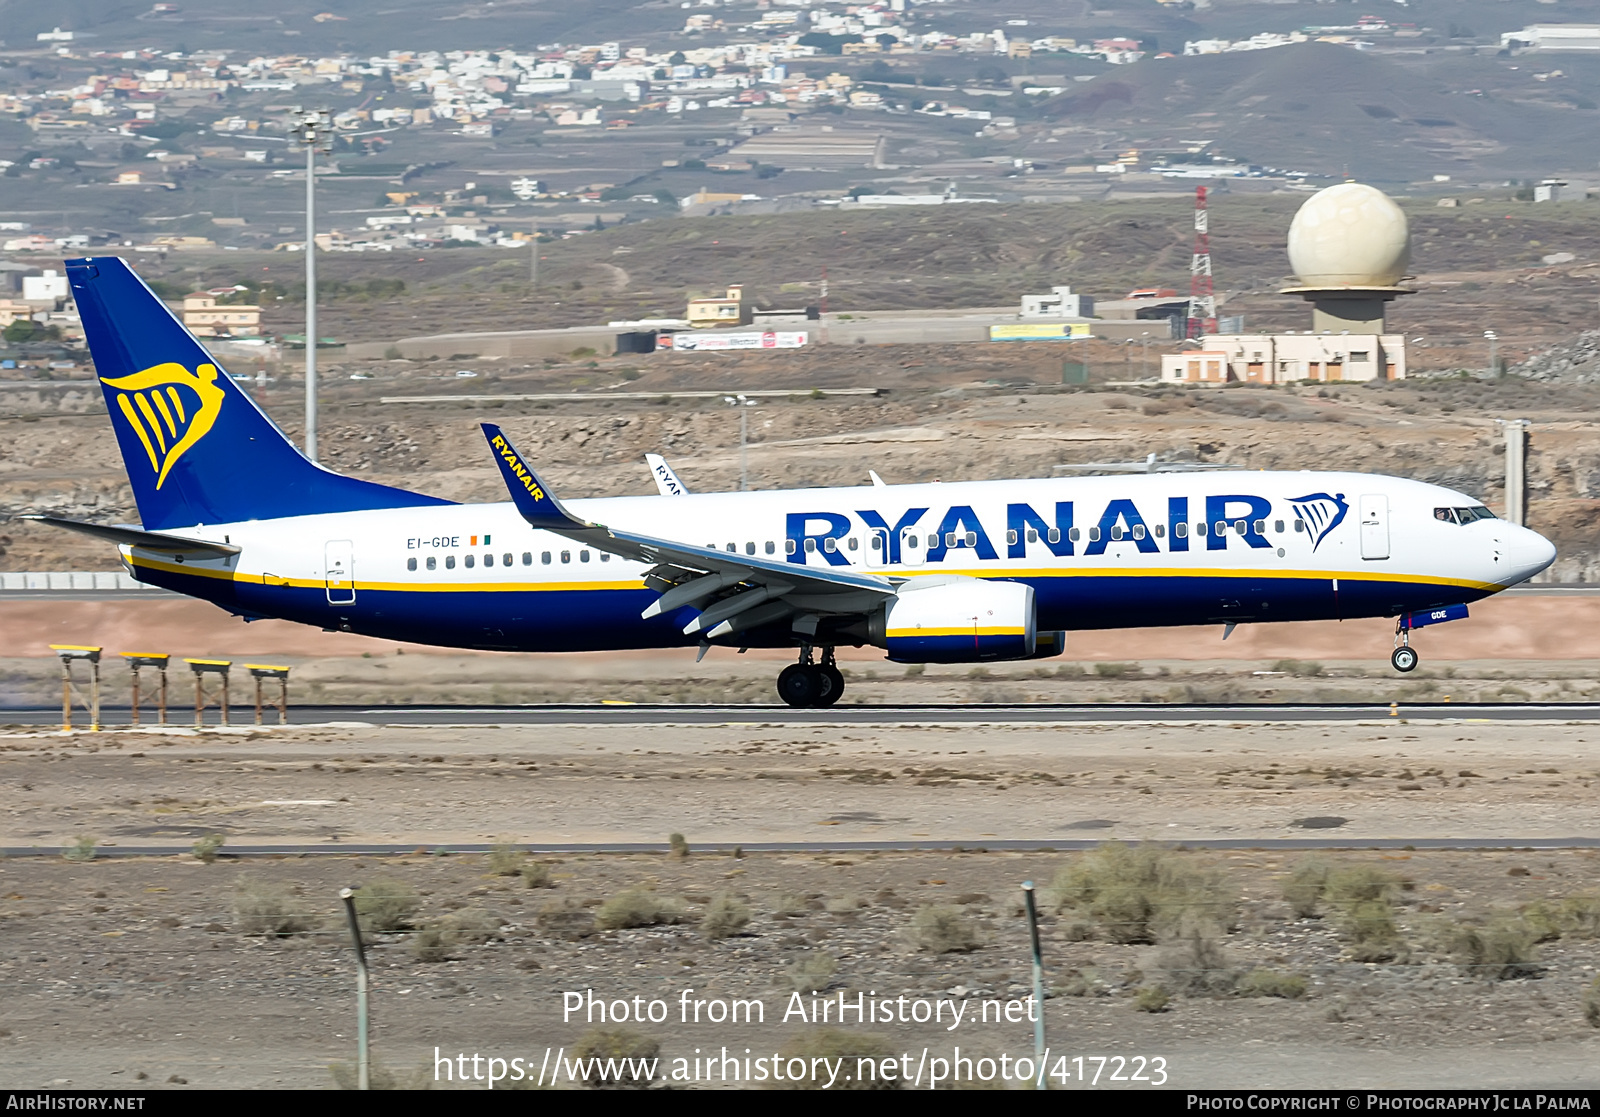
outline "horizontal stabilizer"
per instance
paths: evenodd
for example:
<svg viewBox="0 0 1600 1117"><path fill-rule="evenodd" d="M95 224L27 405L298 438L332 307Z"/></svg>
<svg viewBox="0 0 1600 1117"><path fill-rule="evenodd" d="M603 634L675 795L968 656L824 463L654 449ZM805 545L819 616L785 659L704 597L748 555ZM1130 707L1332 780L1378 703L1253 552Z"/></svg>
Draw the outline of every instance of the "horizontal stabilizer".
<svg viewBox="0 0 1600 1117"><path fill-rule="evenodd" d="M43 515L25 515L17 518L43 523L118 543L160 553L179 554L205 553L220 556L238 555L241 549L230 544L144 531L128 527L102 525Z"/></svg>

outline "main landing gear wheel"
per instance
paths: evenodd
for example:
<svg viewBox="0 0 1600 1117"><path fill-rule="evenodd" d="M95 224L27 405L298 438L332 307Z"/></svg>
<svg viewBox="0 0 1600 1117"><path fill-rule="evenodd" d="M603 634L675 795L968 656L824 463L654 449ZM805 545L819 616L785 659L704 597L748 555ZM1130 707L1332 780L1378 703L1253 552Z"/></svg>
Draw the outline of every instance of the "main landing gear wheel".
<svg viewBox="0 0 1600 1117"><path fill-rule="evenodd" d="M844 688L844 678L835 665L833 648L825 649L822 664L812 663L812 649L808 646L803 648L800 661L785 668L777 679L778 694L785 703L793 707L824 707L834 705L842 695Z"/></svg>
<svg viewBox="0 0 1600 1117"><path fill-rule="evenodd" d="M844 679L841 672L834 665L826 663L816 669L824 681L825 690L814 703L819 706L830 706L836 703L842 695L844 688Z"/></svg>
<svg viewBox="0 0 1600 1117"><path fill-rule="evenodd" d="M777 679L777 690L781 699L792 707L806 707L814 705L821 693L823 685L822 676L814 665L797 663L785 667Z"/></svg>
<svg viewBox="0 0 1600 1117"><path fill-rule="evenodd" d="M1394 649L1391 659L1393 667L1399 672L1409 672L1415 669L1419 661L1419 657L1416 651L1408 645L1403 645Z"/></svg>

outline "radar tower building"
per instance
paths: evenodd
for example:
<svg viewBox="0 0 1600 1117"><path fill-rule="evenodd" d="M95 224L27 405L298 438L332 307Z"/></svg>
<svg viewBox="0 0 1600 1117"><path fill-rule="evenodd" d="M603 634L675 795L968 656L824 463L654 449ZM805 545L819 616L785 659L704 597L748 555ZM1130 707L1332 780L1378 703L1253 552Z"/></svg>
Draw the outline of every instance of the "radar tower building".
<svg viewBox="0 0 1600 1117"><path fill-rule="evenodd" d="M1312 304L1311 330L1265 335L1207 333L1195 340L1198 347L1162 358L1162 381L1216 385L1232 382L1281 383L1304 380L1327 381L1402 379L1406 374L1404 335L1386 332L1386 304L1412 291L1402 285L1410 262L1410 241L1406 214L1377 188L1357 183L1344 183L1319 191L1303 204L1291 223L1286 246L1296 282L1280 293L1299 296Z"/></svg>

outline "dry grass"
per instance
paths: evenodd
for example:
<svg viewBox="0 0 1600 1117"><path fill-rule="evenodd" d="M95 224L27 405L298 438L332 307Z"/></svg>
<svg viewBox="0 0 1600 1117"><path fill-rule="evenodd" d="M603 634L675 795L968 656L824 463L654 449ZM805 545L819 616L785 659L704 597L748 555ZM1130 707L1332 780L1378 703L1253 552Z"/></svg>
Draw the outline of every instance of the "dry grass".
<svg viewBox="0 0 1600 1117"><path fill-rule="evenodd" d="M243 876L238 883L234 897L234 915L237 929L243 934L282 937L311 930L314 922L304 910L304 902L290 886Z"/></svg>
<svg viewBox="0 0 1600 1117"><path fill-rule="evenodd" d="M972 951L982 945L982 938L977 928L960 908L947 905L932 905L923 908L914 916L912 926L913 937L919 949L936 954Z"/></svg>
<svg viewBox="0 0 1600 1117"><path fill-rule="evenodd" d="M595 910L594 925L599 930L622 929L682 922L684 914L683 907L678 901L660 896L646 888L630 888L608 899Z"/></svg>
<svg viewBox="0 0 1600 1117"><path fill-rule="evenodd" d="M1455 927L1448 941L1450 955L1472 976L1485 980L1499 980L1536 976L1544 971L1536 962L1538 934L1521 916L1499 913L1483 924L1462 924Z"/></svg>
<svg viewBox="0 0 1600 1117"><path fill-rule="evenodd" d="M1046 910L1092 920L1106 940L1117 943L1150 943L1177 933L1187 920L1208 921L1223 929L1233 926L1238 901L1218 871L1197 866L1161 847L1143 845L1135 847L1108 842L1059 869L1041 897Z"/></svg>
<svg viewBox="0 0 1600 1117"><path fill-rule="evenodd" d="M714 897L703 913L700 925L701 932L709 939L723 939L739 933L750 921L752 913L748 906L729 893L723 892Z"/></svg>
<svg viewBox="0 0 1600 1117"><path fill-rule="evenodd" d="M522 864L520 874L526 886L530 888L546 888L553 887L553 883L549 865L544 862L529 860Z"/></svg>
<svg viewBox="0 0 1600 1117"><path fill-rule="evenodd" d="M65 847L62 852L62 858L70 862L77 862L81 863L93 861L96 853L97 840L91 836L79 835L73 843Z"/></svg>
<svg viewBox="0 0 1600 1117"><path fill-rule="evenodd" d="M1162 987L1176 993L1189 995L1226 993L1233 989L1238 973L1230 964L1223 948L1224 932L1214 923L1204 918L1189 918L1167 940L1157 955L1156 966L1162 977Z"/></svg>
<svg viewBox="0 0 1600 1117"><path fill-rule="evenodd" d="M647 1035L624 1028L595 1028L581 1036L572 1048L572 1059L588 1061L589 1074L584 1083L592 1087L614 1086L644 1088L649 1086L651 1078L641 1065L642 1061L659 1060L660 1043ZM605 1060L617 1061L607 1067ZM621 1061L633 1060L632 1064Z"/></svg>
<svg viewBox="0 0 1600 1117"><path fill-rule="evenodd" d="M786 969L786 974L792 991L803 994L823 992L828 988L838 968L838 960L832 955L823 951L813 951L799 959Z"/></svg>
<svg viewBox="0 0 1600 1117"><path fill-rule="evenodd" d="M770 1089L812 1090L827 1087L832 1090L891 1090L900 1088L898 1081L887 1081L856 1073L858 1060L878 1061L896 1056L898 1052L884 1036L851 1030L822 1028L803 1033L790 1040L780 1051L781 1057L804 1059L808 1068L807 1076L767 1084ZM818 1078L809 1077L811 1069L820 1069L821 1064L815 1060L843 1060L839 1078L829 1087L826 1071Z"/></svg>
<svg viewBox="0 0 1600 1117"><path fill-rule="evenodd" d="M1243 997L1274 997L1288 999L1301 999L1307 994L1308 980L1302 975L1287 973L1259 967L1240 978L1235 988L1236 994Z"/></svg>
<svg viewBox="0 0 1600 1117"><path fill-rule="evenodd" d="M217 860L218 854L223 845L225 840L223 836L218 834L211 834L200 838L193 844L191 852L196 859L206 864L212 864Z"/></svg>
<svg viewBox="0 0 1600 1117"><path fill-rule="evenodd" d="M1164 989L1159 986L1145 986L1140 988L1135 992L1133 1001L1136 1011L1151 1013L1160 1013L1169 1010L1171 999L1170 994Z"/></svg>
<svg viewBox="0 0 1600 1117"><path fill-rule="evenodd" d="M408 930L413 926L414 919L421 905L421 897L413 887L398 880L378 879L355 890L354 899L356 910L366 931L386 933Z"/></svg>
<svg viewBox="0 0 1600 1117"><path fill-rule="evenodd" d="M1311 857L1300 860L1285 880L1282 894L1298 918L1314 918L1318 913L1331 867L1325 859L1318 857Z"/></svg>
<svg viewBox="0 0 1600 1117"><path fill-rule="evenodd" d="M526 854L511 843L500 843L493 847L488 856L488 868L492 874L500 876L515 876L521 873Z"/></svg>

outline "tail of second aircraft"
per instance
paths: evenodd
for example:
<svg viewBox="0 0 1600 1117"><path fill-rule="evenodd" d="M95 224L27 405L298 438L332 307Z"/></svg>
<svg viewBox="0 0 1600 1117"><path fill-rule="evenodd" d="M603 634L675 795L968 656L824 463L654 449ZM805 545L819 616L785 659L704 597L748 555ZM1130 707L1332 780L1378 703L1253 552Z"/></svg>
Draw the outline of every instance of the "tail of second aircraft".
<svg viewBox="0 0 1600 1117"><path fill-rule="evenodd" d="M333 473L306 459L120 257L66 260L68 275L144 528L151 530L333 512L443 504L451 502Z"/></svg>

